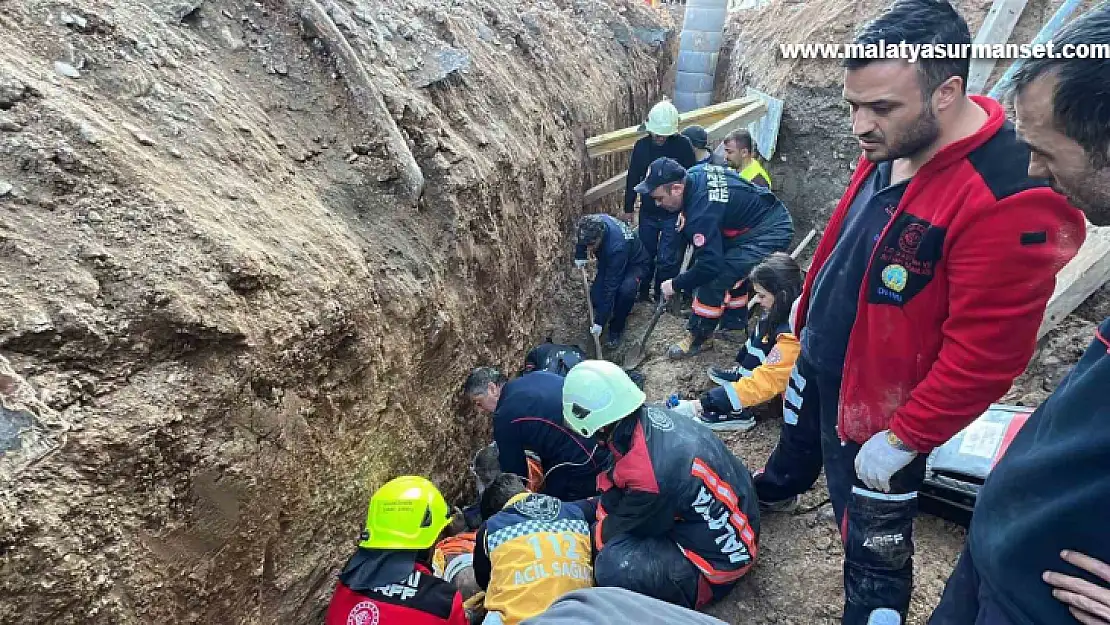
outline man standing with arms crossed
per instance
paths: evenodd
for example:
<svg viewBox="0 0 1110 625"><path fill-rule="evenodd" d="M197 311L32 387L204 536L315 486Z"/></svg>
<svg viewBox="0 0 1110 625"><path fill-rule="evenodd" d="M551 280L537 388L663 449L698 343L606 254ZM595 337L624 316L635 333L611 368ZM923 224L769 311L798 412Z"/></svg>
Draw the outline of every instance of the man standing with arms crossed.
<svg viewBox="0 0 1110 625"><path fill-rule="evenodd" d="M1110 623L1110 538L1107 531L1110 511L1110 318L1103 321L1078 365L1025 424L987 480L976 505L967 544L929 625L1012 625L1082 623L1089 625ZM1025 62L1014 77L1018 136L1031 147L1030 175L1047 178L1097 225L1110 225L1110 107L1106 106L1110 83L1110 59L1038 59ZM1110 4L1104 3L1063 29L1054 40L1058 48L1068 44L1100 44L1110 47Z"/></svg>
<svg viewBox="0 0 1110 625"><path fill-rule="evenodd" d="M912 525L928 453L970 423L1006 392L1034 352L1036 333L1060 269L1075 255L1085 235L1082 215L1044 182L1028 177L1029 151L1017 138L998 102L965 93L969 60L848 60L843 92L851 110L852 129L864 155L819 244L798 307L796 325L803 346L784 401L785 424L777 448L756 481L758 496L773 507L785 507L815 482L823 461L830 495L845 545L843 625L863 625L876 608L892 608L906 615L912 590ZM858 32L854 43L965 44L972 40L966 23L945 0L900 0Z"/></svg>

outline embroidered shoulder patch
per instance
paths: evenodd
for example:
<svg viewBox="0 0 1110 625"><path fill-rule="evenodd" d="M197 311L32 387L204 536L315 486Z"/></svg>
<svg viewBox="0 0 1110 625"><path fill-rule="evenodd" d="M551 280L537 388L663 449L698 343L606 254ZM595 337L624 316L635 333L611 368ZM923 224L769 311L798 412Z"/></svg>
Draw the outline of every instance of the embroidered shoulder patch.
<svg viewBox="0 0 1110 625"><path fill-rule="evenodd" d="M704 235L700 233L696 233L693 238L693 243L695 247L701 247L705 245L706 239Z"/></svg>

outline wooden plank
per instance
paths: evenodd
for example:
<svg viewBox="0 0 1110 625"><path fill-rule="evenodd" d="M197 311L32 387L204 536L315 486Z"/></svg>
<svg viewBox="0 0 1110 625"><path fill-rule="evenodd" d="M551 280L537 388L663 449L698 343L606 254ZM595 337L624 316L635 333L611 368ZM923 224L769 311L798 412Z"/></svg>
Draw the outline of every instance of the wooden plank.
<svg viewBox="0 0 1110 625"><path fill-rule="evenodd" d="M710 142L718 141L733 130L744 127L765 114L767 109L766 105L762 101L750 103L707 128ZM583 204L588 205L624 188L627 174L625 171L587 190L584 196Z"/></svg>
<svg viewBox="0 0 1110 625"><path fill-rule="evenodd" d="M587 205L597 201L612 193L624 188L627 175L627 171L624 171L591 188L586 191L583 200L583 204Z"/></svg>
<svg viewBox="0 0 1110 625"><path fill-rule="evenodd" d="M1008 42L1015 26L1027 4L1027 0L994 0L993 5L980 28L973 43L978 44L1003 44ZM985 88L986 84L996 65L998 59L990 58L976 58L971 60L967 89L968 93L981 94Z"/></svg>
<svg viewBox="0 0 1110 625"><path fill-rule="evenodd" d="M637 125L588 138L586 141L587 155L592 158L630 150L638 139L646 135L646 131L641 131ZM758 98L745 97L697 109L680 115L679 130L691 125L700 125L708 127L724 119L753 102L758 101Z"/></svg>
<svg viewBox="0 0 1110 625"><path fill-rule="evenodd" d="M1037 335L1038 340L1054 328L1061 320L1072 312L1086 299L1110 280L1110 227L1096 227L1088 225L1087 239L1077 255L1058 274L1055 290L1048 303L1043 320Z"/></svg>

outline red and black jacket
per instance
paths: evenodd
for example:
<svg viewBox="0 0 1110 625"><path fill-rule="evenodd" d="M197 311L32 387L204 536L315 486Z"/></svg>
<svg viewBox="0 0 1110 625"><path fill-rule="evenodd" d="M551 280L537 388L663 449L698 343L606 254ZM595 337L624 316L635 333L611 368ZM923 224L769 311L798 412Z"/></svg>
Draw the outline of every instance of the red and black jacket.
<svg viewBox="0 0 1110 625"><path fill-rule="evenodd" d="M403 623L407 625L469 625L461 596L453 585L434 576L426 566L420 563L414 563L412 573L402 580L390 582L373 572L374 562L367 562L360 571L352 569L350 564L337 584L325 618L325 625L348 625L352 623ZM374 557L361 548L354 558L362 556Z"/></svg>
<svg viewBox="0 0 1110 625"><path fill-rule="evenodd" d="M759 525L758 503L749 471L713 432L689 419L659 407L645 405L617 426L609 444L614 460L613 467L598 476L598 488L603 492L596 512L595 547L601 551L607 542L623 533L638 536L667 536L700 571L707 584L731 584L747 573L757 558ZM699 605L708 600L708 589L703 583L699 588Z"/></svg>
<svg viewBox="0 0 1110 625"><path fill-rule="evenodd" d="M943 148L911 178L901 200L875 246L859 294L859 303L846 354L839 409L841 438L861 443L888 427L912 448L925 453L948 440L1006 392L1033 355L1037 332L1058 271L1076 254L1085 237L1084 216L1040 180L1028 178L1029 150L1017 138L1000 105L987 97L971 97L990 117L978 133ZM863 157L819 244L801 296L796 330L801 333L814 280L833 250L852 199L875 166Z"/></svg>

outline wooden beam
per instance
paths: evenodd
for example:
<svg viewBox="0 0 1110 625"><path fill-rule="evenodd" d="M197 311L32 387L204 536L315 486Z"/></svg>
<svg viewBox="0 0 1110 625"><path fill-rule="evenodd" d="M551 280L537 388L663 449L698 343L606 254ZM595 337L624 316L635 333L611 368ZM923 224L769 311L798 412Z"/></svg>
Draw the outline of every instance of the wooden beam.
<svg viewBox="0 0 1110 625"><path fill-rule="evenodd" d="M973 43L978 44L1004 44L1008 42L1015 26L1027 4L1027 0L994 0L993 5L980 28ZM971 60L967 89L969 93L979 94L983 92L997 62L996 58L976 58Z"/></svg>
<svg viewBox="0 0 1110 625"><path fill-rule="evenodd" d="M630 150L638 139L646 135L646 131L641 131L637 125L588 138L586 141L587 155L592 158ZM763 103L757 98L753 97L745 97L697 109L680 115L679 124L679 130L691 125L711 126L755 102Z"/></svg>
<svg viewBox="0 0 1110 625"><path fill-rule="evenodd" d="M612 193L624 188L628 171L624 171L591 188L586 191L583 200L583 204L587 205L599 200Z"/></svg>
<svg viewBox="0 0 1110 625"><path fill-rule="evenodd" d="M1076 256L1058 274L1055 290L1048 303L1043 320L1037 335L1038 340L1054 328L1061 320L1072 312L1086 299L1110 280L1110 227L1096 227L1088 225L1086 241Z"/></svg>
<svg viewBox="0 0 1110 625"><path fill-rule="evenodd" d="M745 127L765 114L767 110L766 104L761 101L754 101L706 128L709 138L709 142L713 142L721 139L733 130ZM625 171L587 190L583 199L583 204L588 205L624 188L627 174Z"/></svg>

